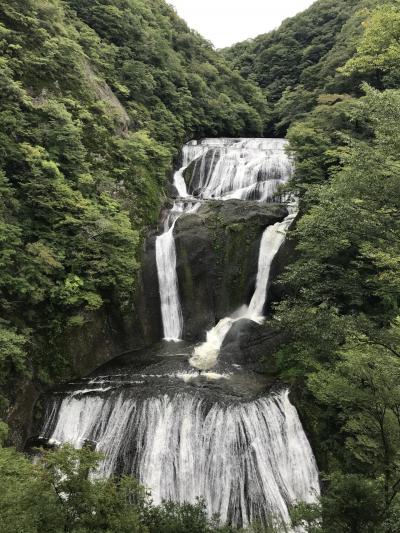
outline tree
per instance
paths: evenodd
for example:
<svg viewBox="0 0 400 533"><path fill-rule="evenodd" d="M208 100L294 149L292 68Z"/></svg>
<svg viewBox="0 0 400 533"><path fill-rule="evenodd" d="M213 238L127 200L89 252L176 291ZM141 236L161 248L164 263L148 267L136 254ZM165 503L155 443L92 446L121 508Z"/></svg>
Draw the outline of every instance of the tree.
<svg viewBox="0 0 400 533"><path fill-rule="evenodd" d="M397 4L387 3L372 11L367 19L364 23L364 32L358 43L357 52L339 71L348 76L358 73L370 75L376 73L383 84L387 87L398 86L400 79L400 11Z"/></svg>

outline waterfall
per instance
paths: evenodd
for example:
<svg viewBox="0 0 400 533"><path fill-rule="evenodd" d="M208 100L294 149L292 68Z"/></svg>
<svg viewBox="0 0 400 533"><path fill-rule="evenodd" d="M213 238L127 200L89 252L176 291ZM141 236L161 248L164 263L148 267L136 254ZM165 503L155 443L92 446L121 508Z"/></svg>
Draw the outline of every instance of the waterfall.
<svg viewBox="0 0 400 533"><path fill-rule="evenodd" d="M278 192L279 186L291 177L293 170L292 162L285 153L286 140L280 139L205 139L195 145L191 143L191 154L195 148L197 162L192 174L198 175L195 185L190 192L195 196L204 199L234 199L268 201Z"/></svg>
<svg viewBox="0 0 400 533"><path fill-rule="evenodd" d="M173 234L174 227L176 221L174 221L169 230L156 239L156 256L159 285L164 336L165 339L175 341L180 340L183 328L183 320L179 296L177 275L176 270L176 252Z"/></svg>
<svg viewBox="0 0 400 533"><path fill-rule="evenodd" d="M295 409L289 400L288 391L284 390L252 402L223 404L219 403L210 404L198 394L162 395L143 399L133 398L124 391L107 396L95 394L70 395L50 409L44 434L59 442L69 442L79 448L87 441L95 442L97 450L105 455L97 475L108 476L116 472L135 475L151 491L153 502L158 504L165 500L194 503L198 497L204 498L210 516L219 513L221 521L245 527L254 520L271 521L277 524L290 524L288 507L298 501L314 502L319 492L318 475L314 458Z"/></svg>
<svg viewBox="0 0 400 533"><path fill-rule="evenodd" d="M289 214L283 221L268 227L264 232L262 237L260 246L256 287L249 306L243 306L239 309L230 317L226 317L220 320L216 326L207 332L207 337L205 342L195 348L189 361L192 367L202 371L211 369L216 365L221 347L226 336L230 330L233 323L241 319L246 318L259 323L263 322L263 310L265 306L272 262L285 240L287 232L297 215L297 203L289 207Z"/></svg>
<svg viewBox="0 0 400 533"><path fill-rule="evenodd" d="M226 140L221 140L225 149L218 157L218 163L209 171L207 179L201 174L200 182L203 187L200 193L202 197L216 196L223 199L230 199L234 198L245 200L251 198L258 192L259 201L271 201L281 185L290 179L293 169L292 163L284 151L285 141L280 139L253 140L241 140L230 145ZM241 319L245 318L262 323L272 262L285 240L287 231L297 215L297 204L289 207L289 214L283 221L267 227L262 237L260 246L256 287L249 306L243 306L231 316L223 318L215 327L208 331L206 341L195 348L190 359L190 365L202 371L211 369L216 365L222 344L233 323ZM207 151L200 156L203 161L206 156Z"/></svg>
<svg viewBox="0 0 400 533"><path fill-rule="evenodd" d="M209 370L213 368L217 363L220 350L226 336L235 322L242 319L249 319L260 324L263 320L263 310L265 306L272 262L285 240L287 231L297 215L297 207L292 207L289 214L283 221L268 227L264 232L261 241L259 255L257 278L255 290L251 300L249 306L244 305L235 312L232 316L221 319L216 326L207 332L206 341L195 348L189 361L192 367L202 371Z"/></svg>
<svg viewBox="0 0 400 533"><path fill-rule="evenodd" d="M179 197L186 198L188 195L186 184L184 176L184 172L190 164L193 161L200 157L206 150L206 146L200 145L197 144L195 140L183 147L182 154L182 158L183 162L182 166L174 175L173 183L178 193Z"/></svg>
<svg viewBox="0 0 400 533"><path fill-rule="evenodd" d="M181 338L183 327L183 319L179 295L178 280L176 268L176 248L173 233L176 222L183 214L194 213L200 206L200 202L188 202L176 201L164 223L164 233L156 238L156 258L159 287L164 335L165 340L178 342Z"/></svg>
<svg viewBox="0 0 400 533"><path fill-rule="evenodd" d="M288 216L283 221L268 227L263 234L261 241L259 255L258 269L255 292L254 293L246 313L246 317L250 318L256 321L263 315L263 310L265 306L267 295L267 289L270 277L270 271L273 260L284 242L286 237L287 232L297 215L297 208L291 208Z"/></svg>
<svg viewBox="0 0 400 533"><path fill-rule="evenodd" d="M287 141L280 139L205 139L199 142L192 141L184 146L182 156L182 167L174 174L174 185L180 197L194 201L194 197L189 195L184 175L189 166L194 163L192 174L199 174L195 197L199 199L232 199L270 201L277 194L279 187L289 179L292 173L293 165L284 150ZM181 201L175 203L164 225L164 233L156 239L156 257L164 337L167 340L177 341L181 339L183 330L183 319L180 301L178 279L176 269L176 248L173 234L175 225L179 217L189 212L193 212L193 204L188 203L186 208ZM210 343L207 348L209 361L219 352L218 342L221 335L218 331L218 337L211 332Z"/></svg>
<svg viewBox="0 0 400 533"><path fill-rule="evenodd" d="M208 370L212 368L216 365L222 344L233 323L240 318L225 317L224 319L220 320L216 326L207 332L207 340L199 346L195 348L193 353L189 361L192 367L202 371Z"/></svg>
<svg viewBox="0 0 400 533"><path fill-rule="evenodd" d="M222 320L208 332L206 342L197 347L184 343L164 343L151 348L136 361L135 354L127 362L117 360L107 369L108 374L93 376L54 393L49 397L41 436L56 444L68 442L79 448L90 441L104 457L94 476L133 475L149 490L155 505L165 500L195 503L198 496L204 499L210 517L218 513L222 523L245 527L254 522L275 526L286 532L292 531L288 509L296 502L315 502L319 495L318 471L312 451L288 392L285 388L271 392L268 380L244 367L228 362L216 372L206 372L216 365L223 341L235 321L245 318L261 322L268 290L271 265L283 242L287 231L296 216L296 207L289 207L289 214L283 221L266 228L260 243L256 286L251 302ZM206 139L191 142L183 147L182 166L174 175L174 184L179 196L164 219L163 233L156 238L156 257L164 335L167 340L181 340L184 325L179 294L174 228L179 218L197 210L204 201L250 200L264 202L282 201L281 186L292 176L293 166L285 151L286 141L278 139Z"/></svg>

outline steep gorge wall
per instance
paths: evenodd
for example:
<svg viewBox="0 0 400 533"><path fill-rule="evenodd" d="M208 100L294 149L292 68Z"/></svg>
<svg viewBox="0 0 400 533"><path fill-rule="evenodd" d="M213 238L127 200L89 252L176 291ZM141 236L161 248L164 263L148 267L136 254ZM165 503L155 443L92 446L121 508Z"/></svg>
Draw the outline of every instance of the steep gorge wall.
<svg viewBox="0 0 400 533"><path fill-rule="evenodd" d="M213 200L204 203L195 214L190 214L178 220L176 227L177 268L184 319L184 338L188 340L204 340L206 331L215 325L222 317L228 316L244 304L248 303L253 292L257 273L259 247L262 235L266 227L282 220L288 212L283 206L237 200L217 201Z"/></svg>

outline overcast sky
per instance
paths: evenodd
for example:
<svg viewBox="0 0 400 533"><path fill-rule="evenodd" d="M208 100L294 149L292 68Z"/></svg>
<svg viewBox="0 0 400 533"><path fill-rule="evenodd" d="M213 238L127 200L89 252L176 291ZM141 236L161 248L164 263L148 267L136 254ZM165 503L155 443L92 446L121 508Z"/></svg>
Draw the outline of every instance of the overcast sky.
<svg viewBox="0 0 400 533"><path fill-rule="evenodd" d="M179 15L186 20L190 27L196 30L213 43L218 49L269 31L279 26L284 19L294 15L310 6L315 0L167 0L170 4L174 5Z"/></svg>

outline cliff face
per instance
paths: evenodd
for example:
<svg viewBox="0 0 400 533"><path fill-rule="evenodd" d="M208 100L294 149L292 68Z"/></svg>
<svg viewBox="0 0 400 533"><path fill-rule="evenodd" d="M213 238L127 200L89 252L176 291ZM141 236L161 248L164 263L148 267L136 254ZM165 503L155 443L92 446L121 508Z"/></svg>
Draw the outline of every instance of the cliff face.
<svg viewBox="0 0 400 533"><path fill-rule="evenodd" d="M248 303L254 291L258 262L258 255L261 237L266 227L282 220L287 212L285 207L238 200L206 201L197 212L181 218L176 225L177 268L185 328L183 337L188 340L204 340L206 331L212 327L222 318L228 316L242 305Z"/></svg>

